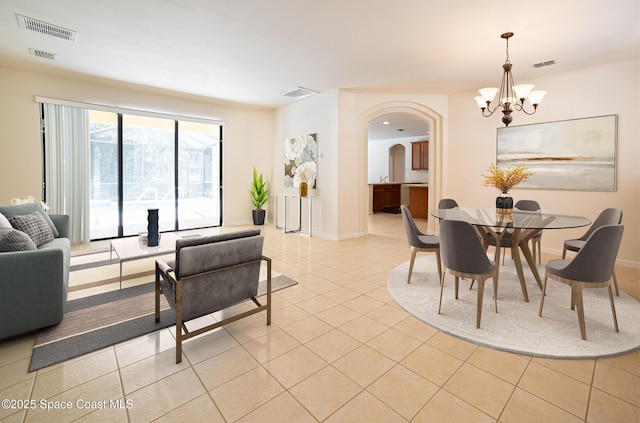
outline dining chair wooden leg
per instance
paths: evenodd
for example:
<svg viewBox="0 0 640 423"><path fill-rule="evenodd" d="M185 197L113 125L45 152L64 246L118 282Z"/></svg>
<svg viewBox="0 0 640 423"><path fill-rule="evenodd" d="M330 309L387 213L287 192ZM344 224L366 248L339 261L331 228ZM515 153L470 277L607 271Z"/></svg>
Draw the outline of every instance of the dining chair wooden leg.
<svg viewBox="0 0 640 423"><path fill-rule="evenodd" d="M437 264L439 279L441 279L442 275L442 267L440 251L438 250L436 250L436 256Z"/></svg>
<svg viewBox="0 0 640 423"><path fill-rule="evenodd" d="M440 287L440 296L439 303L438 314L442 313L441 312L441 306L443 293L444 281L446 273L446 271L442 274L441 278Z"/></svg>
<svg viewBox="0 0 640 423"><path fill-rule="evenodd" d="M584 313L584 307L582 291L582 286L575 286L575 305L577 310L579 325L580 327L581 337L583 340L587 340Z"/></svg>
<svg viewBox="0 0 640 423"><path fill-rule="evenodd" d="M455 276L455 287L454 285L455 293L455 299L457 300L459 297L459 277L457 276Z"/></svg>
<svg viewBox="0 0 640 423"><path fill-rule="evenodd" d="M616 295L617 296L619 296L619 291L616 274L615 271L615 267L612 273L612 276L614 284Z"/></svg>
<svg viewBox="0 0 640 423"><path fill-rule="evenodd" d="M481 319L482 309L483 297L484 285L485 279L481 277L478 281L477 305L476 320L476 327L480 329Z"/></svg>
<svg viewBox="0 0 640 423"><path fill-rule="evenodd" d="M410 283L410 281L415 260L417 252L417 250L416 248L412 246L411 249L411 256L409 269L408 274L407 283Z"/></svg>
<svg viewBox="0 0 640 423"><path fill-rule="evenodd" d="M612 293L611 285L607 286L610 300L614 324L615 331L619 333L619 331L616 313L615 308L614 301Z"/></svg>
<svg viewBox="0 0 640 423"><path fill-rule="evenodd" d="M497 306L497 299L498 285L498 281L494 274L493 278L494 294L494 300L495 312L498 313Z"/></svg>

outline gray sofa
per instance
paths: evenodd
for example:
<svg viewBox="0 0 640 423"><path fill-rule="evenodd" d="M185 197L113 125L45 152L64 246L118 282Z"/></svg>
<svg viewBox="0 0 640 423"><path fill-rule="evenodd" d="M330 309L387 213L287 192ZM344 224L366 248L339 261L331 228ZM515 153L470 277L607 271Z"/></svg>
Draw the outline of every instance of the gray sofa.
<svg viewBox="0 0 640 423"><path fill-rule="evenodd" d="M0 252L0 287L2 294L0 298L0 339L2 339L57 324L63 319L67 298L71 247L69 237L69 215L47 215L49 225L55 227L53 240L44 243L31 251L18 251ZM39 203L0 207L0 213L9 218L40 210L45 211Z"/></svg>

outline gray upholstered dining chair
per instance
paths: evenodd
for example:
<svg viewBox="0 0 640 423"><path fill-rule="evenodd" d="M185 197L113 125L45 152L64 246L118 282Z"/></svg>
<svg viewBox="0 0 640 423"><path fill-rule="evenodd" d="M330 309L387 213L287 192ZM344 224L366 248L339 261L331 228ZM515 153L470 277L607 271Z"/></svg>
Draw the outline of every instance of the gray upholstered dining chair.
<svg viewBox="0 0 640 423"><path fill-rule="evenodd" d="M453 199L448 198L444 198L439 201L438 208L441 209L449 209L453 208L458 207L458 203Z"/></svg>
<svg viewBox="0 0 640 423"><path fill-rule="evenodd" d="M495 264L489 259L477 232L472 225L466 222L446 219L440 223L440 239L443 270L441 277L440 296L438 314L441 310L443 290L446 272L455 276L455 299L458 299L459 277L478 280L477 296L476 327L480 328L485 280L493 278L495 310L497 314L497 295L498 283Z"/></svg>
<svg viewBox="0 0 640 423"><path fill-rule="evenodd" d="M407 283L410 283L415 260L417 252L435 252L438 269L439 281L442 274L441 266L440 245L439 238L436 236L424 234L418 228L407 206L403 204L400 207L404 223L406 233L409 245L411 248L411 257L407 280Z"/></svg>
<svg viewBox="0 0 640 423"><path fill-rule="evenodd" d="M217 235L176 240L175 260L168 262L156 260L155 318L158 323L160 315L160 295L164 294L171 308L175 310L176 320L176 364L182 361L182 341L256 313L266 311L267 326L271 324L271 260L262 255L264 238L258 229L254 229ZM185 323L195 318L229 308L250 299L256 306L194 331L189 331ZM262 305L257 299L261 264L263 260L267 263L266 304Z"/></svg>
<svg viewBox="0 0 640 423"><path fill-rule="evenodd" d="M584 246L589 236L598 228L605 225L612 225L621 224L623 215L622 209L616 208L607 208L601 212L583 236L577 239L571 239L564 242L562 257L564 259L568 250L570 251L577 252ZM612 273L616 294L616 296L619 296L619 291L616 274L615 273L615 268L613 268Z"/></svg>
<svg viewBox="0 0 640 423"><path fill-rule="evenodd" d="M615 331L619 332L611 286L612 273L624 229L624 225L605 225L598 228L592 232L576 255L572 260L562 259L550 260L545 267L545 276L538 315L542 318L542 313L548 278L554 279L571 287L571 310L577 309L578 318L582 340L586 340L586 333L582 292L584 288L594 288L607 287L613 316Z"/></svg>

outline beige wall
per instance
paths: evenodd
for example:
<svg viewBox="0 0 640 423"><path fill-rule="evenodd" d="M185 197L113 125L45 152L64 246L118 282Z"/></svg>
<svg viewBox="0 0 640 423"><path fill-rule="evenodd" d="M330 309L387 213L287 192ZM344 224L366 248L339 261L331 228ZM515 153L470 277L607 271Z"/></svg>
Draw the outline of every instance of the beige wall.
<svg viewBox="0 0 640 423"><path fill-rule="evenodd" d="M618 114L617 173L617 192L603 192L534 190L513 189L512 194L515 200L528 198L537 200L543 208L586 216L593 219L606 207L619 207L623 208L625 229L619 256L619 263L638 267L639 261L640 215L639 211L640 191L640 148L640 100L639 94L640 74L640 58L576 71L530 81L548 92L538 112L531 117L515 112L512 126L542 122L614 114ZM449 135L445 148L445 173L443 195L455 198L462 204L488 204L496 194L494 189L480 186L480 176L496 158L496 128L501 125L500 116L482 118L473 98L477 93L469 91L450 96L449 121ZM570 230L545 230L542 242L543 251L561 252L564 239L583 235L585 228Z"/></svg>
<svg viewBox="0 0 640 423"><path fill-rule="evenodd" d="M207 99L122 84L105 85L110 82L85 82L31 73L0 66L0 179L0 204L8 204L12 198L32 195L37 198L41 197L42 171L38 105L33 98L37 96L189 116L211 118L226 121L223 144L224 167L223 172L223 221L225 225L250 223L252 206L248 192L251 182L253 165L265 174L271 174L274 125L274 110L255 110L213 102Z"/></svg>

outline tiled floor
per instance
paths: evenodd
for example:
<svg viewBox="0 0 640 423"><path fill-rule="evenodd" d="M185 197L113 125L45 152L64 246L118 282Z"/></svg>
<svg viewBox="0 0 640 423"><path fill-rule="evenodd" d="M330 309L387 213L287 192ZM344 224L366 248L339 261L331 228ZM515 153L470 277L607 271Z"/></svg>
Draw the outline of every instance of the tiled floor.
<svg viewBox="0 0 640 423"><path fill-rule="evenodd" d="M640 351L610 359L568 361L534 358L487 349L453 338L417 321L397 306L386 290L387 272L410 257L400 215L376 214L370 220L370 236L336 242L316 237L310 238L283 233L269 225L263 227L266 238L264 254L273 258L274 269L298 281L299 285L274 294L273 324L267 327L262 313L185 343L183 363L176 365L173 329L168 329L33 373L27 373L34 334L0 342L0 399L35 400L35 409L24 411L0 408L2 422L65 421L295 422L336 421L355 422L581 422L640 422ZM640 286L637 269L617 268L620 287L638 299ZM45 404L61 405L71 400L71 410L42 410Z"/></svg>

